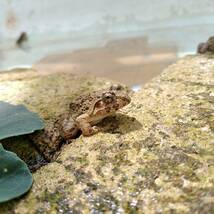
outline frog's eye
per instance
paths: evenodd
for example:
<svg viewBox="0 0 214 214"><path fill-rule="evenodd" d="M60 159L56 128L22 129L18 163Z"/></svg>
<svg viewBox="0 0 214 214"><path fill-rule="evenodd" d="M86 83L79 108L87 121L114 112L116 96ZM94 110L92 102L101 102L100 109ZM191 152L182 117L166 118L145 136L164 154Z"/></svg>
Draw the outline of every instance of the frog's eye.
<svg viewBox="0 0 214 214"><path fill-rule="evenodd" d="M106 103L111 103L115 98L115 93L113 92L106 92L102 94L102 100Z"/></svg>

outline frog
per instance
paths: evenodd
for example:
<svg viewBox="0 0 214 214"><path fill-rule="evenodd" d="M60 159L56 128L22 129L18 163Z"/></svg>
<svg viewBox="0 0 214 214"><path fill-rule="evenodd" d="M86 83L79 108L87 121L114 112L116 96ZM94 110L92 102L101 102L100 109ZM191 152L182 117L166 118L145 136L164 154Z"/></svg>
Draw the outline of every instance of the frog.
<svg viewBox="0 0 214 214"><path fill-rule="evenodd" d="M95 91L81 95L72 101L70 103L67 110L58 116L57 119L47 124L45 128L41 131L35 135L34 135L32 139L40 153L45 159L48 162L55 160L59 153L58 152L63 144L67 144L71 143L73 139L77 138L81 133L84 137L88 137L97 133L102 130L95 125L100 123L104 118L115 115L115 113L131 102L131 99L128 92L120 87L113 85L108 89L106 90Z"/></svg>
<svg viewBox="0 0 214 214"><path fill-rule="evenodd" d="M199 43L198 47L197 48L197 53L203 54L207 52L212 52L213 54L214 50L214 36L210 36L212 37L209 37L207 41L204 43Z"/></svg>

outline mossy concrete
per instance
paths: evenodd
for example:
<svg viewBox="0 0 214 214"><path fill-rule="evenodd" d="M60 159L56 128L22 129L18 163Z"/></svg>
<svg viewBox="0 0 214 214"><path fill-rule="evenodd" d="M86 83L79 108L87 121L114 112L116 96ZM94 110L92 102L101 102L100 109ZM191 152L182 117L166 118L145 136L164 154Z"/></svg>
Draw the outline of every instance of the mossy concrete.
<svg viewBox="0 0 214 214"><path fill-rule="evenodd" d="M29 69L15 69L9 72L2 72L0 76L0 100L8 102L12 104L23 104L30 110L39 114L39 115L43 120L45 124L55 120L61 114L67 109L71 100L78 96L80 94L96 90L97 89L102 89L109 88L112 82L105 79L93 77L94 76L78 76L66 73L55 73L51 75L46 74L42 75L35 70ZM15 152L26 162L30 165L39 162L42 158L29 141L28 137L24 136L14 138L10 138L2 141L4 148Z"/></svg>
<svg viewBox="0 0 214 214"><path fill-rule="evenodd" d="M43 167L34 174L34 184L30 192L20 199L0 205L0 213L52 213L103 213L109 211L113 213L213 213L214 209L214 57L210 55L198 55L185 57L169 67L158 77L149 83L138 92L133 95L131 104L126 107L114 118L110 118L103 121L100 126L104 127L104 131L90 137L81 136L68 145L64 145L57 160ZM28 102L38 103L33 109L42 115L41 111L43 103L39 96ZM49 84L45 93L50 93L50 107L53 100L51 97L52 91ZM62 84L68 84L69 80L65 79ZM58 104L64 108L63 102ZM46 86L44 78L43 86ZM14 80L7 84L13 84Z"/></svg>

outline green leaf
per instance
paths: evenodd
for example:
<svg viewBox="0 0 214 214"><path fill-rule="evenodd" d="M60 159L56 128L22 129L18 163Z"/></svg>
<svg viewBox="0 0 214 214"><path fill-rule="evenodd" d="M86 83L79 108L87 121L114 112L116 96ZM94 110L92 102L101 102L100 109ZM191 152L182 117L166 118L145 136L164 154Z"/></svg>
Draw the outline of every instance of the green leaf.
<svg viewBox="0 0 214 214"><path fill-rule="evenodd" d="M31 133L36 130L38 130L44 128L42 120L39 118L37 114L29 111L25 106L21 105L12 105L8 103L1 101L0 102L0 140L9 137L16 136L24 134Z"/></svg>
<svg viewBox="0 0 214 214"><path fill-rule="evenodd" d="M33 180L30 172L25 163L20 159L18 157L15 153L9 152L5 150L4 149L1 143L0 145L0 203L5 202L9 200L20 196L28 191L32 185Z"/></svg>

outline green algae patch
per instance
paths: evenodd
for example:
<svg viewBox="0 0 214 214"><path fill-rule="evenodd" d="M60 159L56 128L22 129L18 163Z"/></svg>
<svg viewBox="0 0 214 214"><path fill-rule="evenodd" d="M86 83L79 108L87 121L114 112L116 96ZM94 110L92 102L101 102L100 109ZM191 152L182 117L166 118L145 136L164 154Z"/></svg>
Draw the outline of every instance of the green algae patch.
<svg viewBox="0 0 214 214"><path fill-rule="evenodd" d="M13 209L17 214L30 212L41 213L74 212L79 213L194 213L212 213L214 209L213 201L214 193L214 175L213 171L214 155L213 141L214 137L213 127L214 113L213 105L214 101L214 76L213 72L214 62L212 55L197 55L186 57L165 69L163 73L145 86L142 90L132 95L132 102L114 117L105 119L99 126L104 130L93 136L87 137L81 136L70 144L63 146L60 155L56 161L42 168L34 174L35 183L30 194L25 198L9 207L0 207L0 213ZM78 91L74 93L71 91L68 99L63 97L59 111L63 111L64 101L67 105L68 100L77 95ZM57 106L57 101L49 114L40 113L49 118ZM83 88L87 88L89 84L84 84ZM71 83L73 77L68 77ZM69 84L64 79L66 87ZM47 106L43 100L43 107ZM37 102L36 96L33 102ZM42 106L38 104L38 110Z"/></svg>

